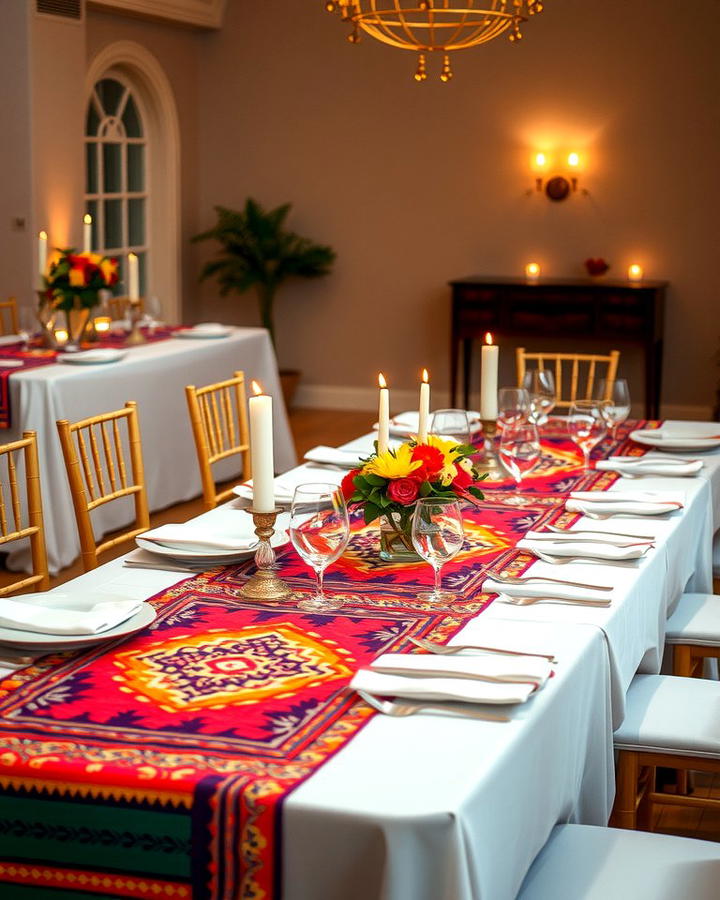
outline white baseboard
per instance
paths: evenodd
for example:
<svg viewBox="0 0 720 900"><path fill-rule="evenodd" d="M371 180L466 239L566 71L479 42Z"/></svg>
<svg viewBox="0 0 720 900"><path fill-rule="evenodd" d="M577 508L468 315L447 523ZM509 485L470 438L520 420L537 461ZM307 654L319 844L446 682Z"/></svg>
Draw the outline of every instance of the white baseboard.
<svg viewBox="0 0 720 900"><path fill-rule="evenodd" d="M301 407L334 410L356 410L371 411L377 409L378 397L377 389L370 387L359 387L301 384L296 395L296 406ZM698 421L705 421L710 419L713 407L706 405L663 404L661 410L662 418ZM391 394L392 411L396 413L414 408L418 405L419 393L418 389L392 389ZM450 403L449 391L433 390L432 397L432 405L435 409L448 407ZM642 416L642 408L636 408L632 411L637 417Z"/></svg>

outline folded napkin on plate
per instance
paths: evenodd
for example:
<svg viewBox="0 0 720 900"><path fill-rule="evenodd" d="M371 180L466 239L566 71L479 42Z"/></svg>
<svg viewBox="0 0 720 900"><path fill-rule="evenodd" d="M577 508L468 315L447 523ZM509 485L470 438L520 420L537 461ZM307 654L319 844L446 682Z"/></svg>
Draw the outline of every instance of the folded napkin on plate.
<svg viewBox="0 0 720 900"><path fill-rule="evenodd" d="M648 475L682 477L687 477L695 475L703 468L702 460L686 460L673 458L641 457L624 457L620 456L598 461L595 468L602 471L616 471L622 474L637 475Z"/></svg>
<svg viewBox="0 0 720 900"><path fill-rule="evenodd" d="M486 578L483 584L483 591L487 593L503 593L510 596L533 597L550 597L568 600L590 600L595 601L600 600L605 601L611 599L611 592L595 590L590 588L581 588L570 585L559 584L553 581L536 581L514 584L496 581L491 578Z"/></svg>
<svg viewBox="0 0 720 900"><path fill-rule="evenodd" d="M607 492L577 491L570 494L570 498L566 502L566 509L570 511L595 513L600 514L659 515L683 508L683 503L661 493L615 491Z"/></svg>
<svg viewBox="0 0 720 900"><path fill-rule="evenodd" d="M192 329L195 333L207 333L211 334L223 332L228 330L229 326L223 324L218 322L207 322L203 323L199 323L193 326Z"/></svg>
<svg viewBox="0 0 720 900"><path fill-rule="evenodd" d="M552 669L548 660L529 656L511 656L487 653L479 656L449 656L445 657L434 654L385 653L371 662L371 670L395 675L463 678L507 682L531 682L541 686L550 676Z"/></svg>
<svg viewBox="0 0 720 900"><path fill-rule="evenodd" d="M447 677L425 677L394 675L389 675L367 669L361 669L355 673L350 686L356 690L363 690L375 695L390 696L417 700L440 701L459 701L473 703L504 704L524 703L537 687L532 683L476 681L467 678Z"/></svg>
<svg viewBox="0 0 720 900"><path fill-rule="evenodd" d="M0 598L0 627L43 634L62 635L76 635L97 634L111 629L125 621L140 610L142 603L133 599L123 600L101 601L83 610L58 607L50 607L24 603L8 598ZM47 598L53 599L50 593Z"/></svg>
<svg viewBox="0 0 720 900"><path fill-rule="evenodd" d="M619 561L637 559L645 555L652 546L652 541L625 539L624 545L607 541L586 539L579 536L573 540L557 534L556 540L548 540L544 537L534 540L527 534L517 545L518 549L535 550L557 557L585 557L591 559L600 559Z"/></svg>
<svg viewBox="0 0 720 900"><path fill-rule="evenodd" d="M140 535L141 539L167 548L196 551L243 551L252 549L257 543L257 537L248 535L240 536L214 533L197 523L186 524L165 524Z"/></svg>
<svg viewBox="0 0 720 900"><path fill-rule="evenodd" d="M369 455L369 452L349 451L327 446L317 446L308 451L305 455L304 459L309 462L339 466L349 470L359 466L361 457L363 458Z"/></svg>
<svg viewBox="0 0 720 900"><path fill-rule="evenodd" d="M396 415L390 420L389 429L389 434L400 436L404 436L409 433L416 434L419 427L419 415L418 411L406 411ZM468 411L468 417L471 433L479 432L482 428L482 425L480 413L476 411ZM378 427L377 422L372 426L376 431Z"/></svg>
<svg viewBox="0 0 720 900"><path fill-rule="evenodd" d="M346 472L329 469L322 472L302 466L276 477L274 484L274 494L276 503L283 505L288 505L292 502L295 490L298 485L324 483L339 486ZM252 479L233 488L233 493L242 498L253 500Z"/></svg>

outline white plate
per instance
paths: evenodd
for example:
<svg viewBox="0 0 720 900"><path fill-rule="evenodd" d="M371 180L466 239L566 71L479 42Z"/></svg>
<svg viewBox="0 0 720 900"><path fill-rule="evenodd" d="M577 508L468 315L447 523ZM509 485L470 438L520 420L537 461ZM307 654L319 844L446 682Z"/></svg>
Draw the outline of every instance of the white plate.
<svg viewBox="0 0 720 900"><path fill-rule="evenodd" d="M24 361L20 359L14 359L9 358L5 359L0 359L0 368L16 368L24 366Z"/></svg>
<svg viewBox="0 0 720 900"><path fill-rule="evenodd" d="M221 327L217 328L208 328L196 327L176 332L174 336L183 339L215 339L224 338L228 336L232 333L233 329L229 327Z"/></svg>
<svg viewBox="0 0 720 900"><path fill-rule="evenodd" d="M255 546L246 550L219 550L215 552L193 550L161 545L153 541L144 540L141 535L134 540L139 548L160 556L178 560L191 560L199 562L216 563L229 563L245 560L253 556L257 548ZM270 543L273 548L284 546L289 540L286 532L282 531L273 535Z"/></svg>
<svg viewBox="0 0 720 900"><path fill-rule="evenodd" d="M142 629L154 621L157 614L154 608L148 603L143 603L139 611L124 622L101 633L85 635L53 635L0 627L0 646L51 652L55 651L76 649L128 636ZM125 596L92 593L83 605L82 596L65 594L60 592L52 592L47 594L19 596L14 598L17 602L26 602L33 605L83 609L97 602L99 598L105 600L128 600Z"/></svg>
<svg viewBox="0 0 720 900"><path fill-rule="evenodd" d="M679 451L686 450L691 452L714 449L720 446L720 439L713 437L704 438L697 436L706 431L710 435L716 435L720 433L720 424L707 423L689 423L684 431L677 428L646 429L648 430L639 429L630 433L629 437L643 445L666 451Z"/></svg>
<svg viewBox="0 0 720 900"><path fill-rule="evenodd" d="M0 346L7 346L23 342L24 336L17 334L9 334L5 335L0 335Z"/></svg>
<svg viewBox="0 0 720 900"><path fill-rule="evenodd" d="M65 354L58 357L58 361L65 364L86 365L92 365L113 363L122 359L126 356L127 352L126 350L111 348L97 348L73 354Z"/></svg>

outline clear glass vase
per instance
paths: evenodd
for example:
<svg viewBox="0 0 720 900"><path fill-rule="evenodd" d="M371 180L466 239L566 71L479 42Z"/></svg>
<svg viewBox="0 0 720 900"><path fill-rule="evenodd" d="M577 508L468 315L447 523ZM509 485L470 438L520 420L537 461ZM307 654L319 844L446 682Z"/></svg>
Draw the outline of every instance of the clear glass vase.
<svg viewBox="0 0 720 900"><path fill-rule="evenodd" d="M380 518L380 551L379 555L382 560L388 562L412 562L417 561L421 558L414 549L411 538L412 515L408 516L403 521L398 513L390 512Z"/></svg>

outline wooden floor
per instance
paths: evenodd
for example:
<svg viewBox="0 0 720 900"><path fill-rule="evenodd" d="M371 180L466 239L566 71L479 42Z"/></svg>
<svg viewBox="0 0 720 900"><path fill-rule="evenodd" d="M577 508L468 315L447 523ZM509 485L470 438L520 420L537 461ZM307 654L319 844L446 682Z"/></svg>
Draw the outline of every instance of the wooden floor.
<svg viewBox="0 0 720 900"><path fill-rule="evenodd" d="M290 413L290 423L299 460L308 449L318 444L336 446L370 430L373 420L372 413L368 412L307 409L296 409ZM659 805L655 812L654 826L657 831L706 839L720 842L720 811L693 809L681 809L675 806ZM203 512L202 504L199 498L155 513L151 516L152 527L169 522L182 522ZM699 796L711 796L720 800L720 775L712 776L699 773L695 777L695 793ZM81 574L81 568L78 561L62 571L51 581L53 588ZM129 546L121 546L105 556L105 560L128 552ZM0 585L10 579L8 573L0 572Z"/></svg>

